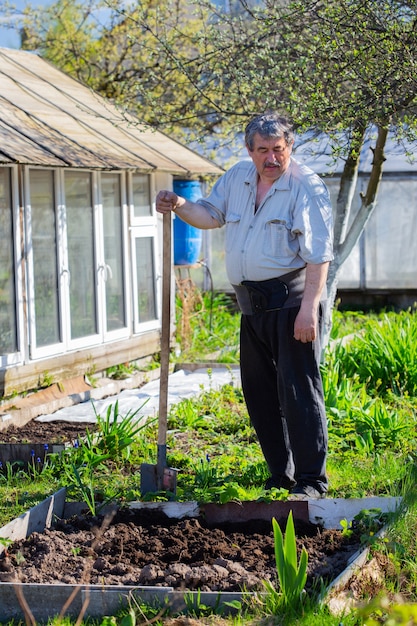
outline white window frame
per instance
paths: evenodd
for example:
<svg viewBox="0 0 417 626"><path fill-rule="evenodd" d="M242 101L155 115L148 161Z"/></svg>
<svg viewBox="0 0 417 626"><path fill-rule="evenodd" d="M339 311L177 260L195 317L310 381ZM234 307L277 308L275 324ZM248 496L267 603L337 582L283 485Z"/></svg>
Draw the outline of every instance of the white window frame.
<svg viewBox="0 0 417 626"><path fill-rule="evenodd" d="M10 193L13 245L14 278L15 278L14 286L15 298L16 334L17 350L16 352L0 355L0 368L21 364L26 355L24 325L25 314L23 300L23 260L21 251L22 249L22 236L18 190L19 188L19 182L18 167L4 165L3 167L10 170Z"/></svg>
<svg viewBox="0 0 417 626"><path fill-rule="evenodd" d="M96 230L99 240L96 244L97 258L98 302L98 311L101 313L99 321L99 325L104 343L111 341L129 337L132 324L131 311L131 295L129 287L129 245L127 233L128 233L128 207L126 197L126 177L121 171L112 171L111 174L115 174L119 176L120 184L120 197L122 216L122 266L125 319L125 326L119 329L108 331L106 327L107 316L106 315L106 294L105 290L106 274L107 270L105 261L104 236L104 222L102 196L102 175L106 173L97 172L97 201L99 210Z"/></svg>
<svg viewBox="0 0 417 626"><path fill-rule="evenodd" d="M62 353L65 348L65 343L63 333L63 316L62 311L63 307L62 294L62 271L59 270L62 266L62 258L61 239L59 235L59 218L57 209L59 189L57 171L53 169L44 167L27 167L25 170L24 182L25 190L25 216L26 218L25 225L28 249L26 254L27 264L28 318L29 346L29 355L32 360L44 358ZM35 297L33 264L34 266L32 239L32 219L30 185L30 172L38 169L52 171L53 175L53 179L55 210L55 232L57 251L57 256L56 260L58 275L58 324L61 341L46 346L38 347L36 343Z"/></svg>
<svg viewBox="0 0 417 626"><path fill-rule="evenodd" d="M160 292L161 276L161 269L158 233L158 220L153 199L155 195L155 175L138 172L140 174L145 174L149 176L150 216L135 217L134 213L132 179L132 172L128 175L130 235L131 263L132 280L131 282L132 288L133 330L134 334L139 334L152 330L159 329L161 325L161 296ZM154 269L156 309L156 319L143 322L139 319L139 312L136 304L138 300L137 287L137 277L136 250L135 242L137 238L147 238L153 238L153 257Z"/></svg>

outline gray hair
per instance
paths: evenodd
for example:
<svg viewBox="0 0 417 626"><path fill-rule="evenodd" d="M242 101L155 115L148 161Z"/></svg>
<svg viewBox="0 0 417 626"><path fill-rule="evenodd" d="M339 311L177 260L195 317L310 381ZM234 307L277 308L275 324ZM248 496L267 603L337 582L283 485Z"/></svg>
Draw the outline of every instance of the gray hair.
<svg viewBox="0 0 417 626"><path fill-rule="evenodd" d="M288 146L294 142L294 135L292 125L288 119L275 113L264 113L253 118L247 125L245 131L245 143L252 152L254 148L254 138L255 134L259 134L263 139L276 138L284 138Z"/></svg>

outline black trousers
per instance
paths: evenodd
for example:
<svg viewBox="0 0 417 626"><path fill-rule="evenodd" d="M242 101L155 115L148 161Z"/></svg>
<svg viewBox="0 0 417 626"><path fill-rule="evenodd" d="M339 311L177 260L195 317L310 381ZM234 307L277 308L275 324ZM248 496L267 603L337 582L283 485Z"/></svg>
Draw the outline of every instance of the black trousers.
<svg viewBox="0 0 417 626"><path fill-rule="evenodd" d="M240 352L242 387L251 422L255 430L274 483L288 489L296 483L312 485L322 493L327 491L326 463L327 449L327 424L320 371L321 346L319 340L304 344L294 339L294 323L299 306L253 315L241 315Z"/></svg>

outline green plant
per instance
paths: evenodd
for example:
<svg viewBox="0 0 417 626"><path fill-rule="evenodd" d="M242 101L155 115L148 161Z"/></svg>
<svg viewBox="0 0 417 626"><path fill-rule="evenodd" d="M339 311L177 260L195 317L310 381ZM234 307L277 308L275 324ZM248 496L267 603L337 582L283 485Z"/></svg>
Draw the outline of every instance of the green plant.
<svg viewBox="0 0 417 626"><path fill-rule="evenodd" d="M210 457L206 455L205 459L201 459L196 463L192 467L194 472L195 478L195 484L197 488L206 489L212 486L218 485L221 479L220 478L219 473L214 463L211 462Z"/></svg>
<svg viewBox="0 0 417 626"><path fill-rule="evenodd" d="M186 299L181 292L176 294L176 313L177 343L179 347L179 356L182 361L203 361L211 359L215 353L217 362L230 363L237 363L239 359L239 335L240 317L233 302L229 296L220 293L215 295L202 291L194 285L191 293L187 293Z"/></svg>
<svg viewBox="0 0 417 626"><path fill-rule="evenodd" d="M353 524L356 530L362 533L363 540L374 535L387 523L389 517L388 514L384 513L378 508L372 508L370 509L363 509L354 517Z"/></svg>
<svg viewBox="0 0 417 626"><path fill-rule="evenodd" d="M302 602L302 595L307 579L308 554L305 548L302 548L299 563L297 557L297 550L295 532L292 511L288 515L284 539L280 526L275 518L272 519L273 530L274 534L274 546L276 566L280 589L280 596L270 581L264 581L264 586L270 597L274 599L274 603L276 607L283 607L295 612L300 606Z"/></svg>
<svg viewBox="0 0 417 626"><path fill-rule="evenodd" d="M352 521L350 521L344 518L345 519L340 520L340 525L342 528L342 535L346 537L350 537L353 533L352 525Z"/></svg>
<svg viewBox="0 0 417 626"><path fill-rule="evenodd" d="M146 402L142 403L135 411L130 411L122 417L119 411L119 404L117 400L114 405L109 405L104 418L95 412L97 424L97 430L93 433L87 432L86 444L91 449L96 448L101 454L105 454L115 462L130 457L131 447L139 432L149 425L145 420L140 418L139 414Z"/></svg>
<svg viewBox="0 0 417 626"><path fill-rule="evenodd" d="M381 509L376 508L374 509L364 509L357 514L351 522L345 519L340 520L340 524L342 528L342 535L349 537L355 532L361 534L361 543L368 543L373 540L376 533L381 529L388 519L388 514L382 513Z"/></svg>
<svg viewBox="0 0 417 626"><path fill-rule="evenodd" d="M138 371L138 366L134 363L123 363L110 367L106 369L106 376L116 380L120 380L128 378Z"/></svg>
<svg viewBox="0 0 417 626"><path fill-rule="evenodd" d="M97 369L97 365L90 360L90 365L87 370L86 369L85 376L86 382L92 386L92 387L96 387L97 383L97 379L96 375Z"/></svg>
<svg viewBox="0 0 417 626"><path fill-rule="evenodd" d="M196 593L184 593L184 600L186 607L186 611L188 615L196 618L210 615L215 614L219 612L220 600L220 593L217 600L214 606L204 604L201 597L201 592L199 589Z"/></svg>
<svg viewBox="0 0 417 626"><path fill-rule="evenodd" d="M147 423L138 419L138 414L143 405L135 411L129 413L125 416L120 416L118 402L114 406L110 405L107 410L104 418L96 413L97 425L97 431L91 432L87 429L85 437L74 447L66 449L57 459L58 472L62 469L68 482L68 489L85 501L90 511L94 516L106 504L118 498L120 494L119 484L112 490L113 483L108 480L106 492L100 499L100 505L97 504L97 494L99 481L108 476L110 472L108 465L111 462L117 467L130 457L131 448L138 433L147 427Z"/></svg>
<svg viewBox="0 0 417 626"><path fill-rule="evenodd" d="M38 387L42 389L46 388L52 385L54 381L53 375L49 372L45 371L39 379Z"/></svg>
<svg viewBox="0 0 417 626"><path fill-rule="evenodd" d="M186 398L175 406L174 406L170 412L169 419L169 427L172 428L180 427L182 430L188 428L192 430L200 428L209 428L209 418L205 415L201 413L200 409L201 403L192 398Z"/></svg>
<svg viewBox="0 0 417 626"><path fill-rule="evenodd" d="M36 456L34 450L31 450L31 456L30 460L27 465L25 473L30 479L35 480L43 474L41 473L47 473L49 467L47 459L43 462L41 458ZM45 453L47 452L47 446L46 444Z"/></svg>
<svg viewBox="0 0 417 626"><path fill-rule="evenodd" d="M116 616L105 616L101 622L99 626L135 626L137 622L135 610L131 607L126 614L119 618Z"/></svg>
<svg viewBox="0 0 417 626"><path fill-rule="evenodd" d="M386 596L379 596L369 602L363 607L358 610L358 616L366 626L378 626L381 624L386 624L386 626L411 626L417 623L417 604L408 602L392 602L392 599Z"/></svg>
<svg viewBox="0 0 417 626"><path fill-rule="evenodd" d="M8 538L0 537L0 546L1 544L4 548L4 552L7 554L8 549L13 542L13 540Z"/></svg>
<svg viewBox="0 0 417 626"><path fill-rule="evenodd" d="M10 484L13 482L13 478L17 465L16 461L15 463L6 462L4 465L0 460L0 482L5 482L6 484Z"/></svg>
<svg viewBox="0 0 417 626"><path fill-rule="evenodd" d="M107 504L117 498L119 491L114 491L108 488L106 497L101 497L98 504L96 496L98 489L98 483L97 472L102 474L106 473L104 463L108 458L107 454L100 456L94 453L89 454L86 450L83 455L86 460L82 463L70 462L63 462L62 466L67 484L68 493L80 501L85 502L90 512L94 516Z"/></svg>
<svg viewBox="0 0 417 626"><path fill-rule="evenodd" d="M392 398L392 406L386 398L376 397L376 389L371 389L368 384L360 380L359 373L352 373L351 377L347 377L342 365L345 357L345 348L339 344L328 356L325 363L322 367L322 375L325 401L328 420L329 435L332 439L337 438L337 447L341 450L355 449L362 454L374 453L389 448L406 450L409 446L413 447L413 442L416 419L414 411L398 402L396 396Z"/></svg>
<svg viewBox="0 0 417 626"><path fill-rule="evenodd" d="M417 315L410 311L403 311L396 314L385 314L380 320L374 319L368 319L361 334L355 336L339 353L341 371L349 378L355 375L371 390L383 396L391 391L398 395L407 394L414 397L417 393Z"/></svg>
<svg viewBox="0 0 417 626"><path fill-rule="evenodd" d="M23 554L19 551L18 551L15 556L16 563L19 565L25 562L25 558Z"/></svg>
<svg viewBox="0 0 417 626"><path fill-rule="evenodd" d="M332 317L331 340L338 340L348 335L352 335L362 331L363 328L367 321L372 317L379 317L374 313L366 313L362 311L341 311L337 308L340 303L336 301L336 306L334 307Z"/></svg>
<svg viewBox="0 0 417 626"><path fill-rule="evenodd" d="M261 500L263 491L257 487L245 487L231 477L227 477L229 479L216 489L216 493L213 495L212 500L217 501L222 504L232 501L240 502ZM277 496L273 499L279 499Z"/></svg>

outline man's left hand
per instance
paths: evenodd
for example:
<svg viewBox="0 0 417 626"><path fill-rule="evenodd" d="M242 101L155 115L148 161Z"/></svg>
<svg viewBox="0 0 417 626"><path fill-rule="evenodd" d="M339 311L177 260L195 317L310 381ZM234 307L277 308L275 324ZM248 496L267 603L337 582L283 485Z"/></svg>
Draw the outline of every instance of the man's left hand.
<svg viewBox="0 0 417 626"><path fill-rule="evenodd" d="M305 311L301 308L295 320L294 327L294 338L303 343L313 342L316 338L317 320L317 315L312 311Z"/></svg>

